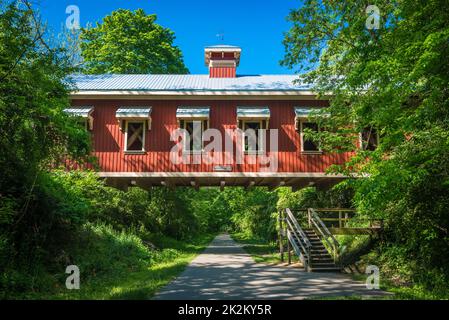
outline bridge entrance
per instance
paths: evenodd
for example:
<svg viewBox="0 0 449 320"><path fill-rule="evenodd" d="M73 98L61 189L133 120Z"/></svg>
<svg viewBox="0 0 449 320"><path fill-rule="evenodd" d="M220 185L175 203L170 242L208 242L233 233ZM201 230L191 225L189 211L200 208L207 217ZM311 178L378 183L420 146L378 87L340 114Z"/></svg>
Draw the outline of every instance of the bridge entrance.
<svg viewBox="0 0 449 320"><path fill-rule="evenodd" d="M336 235L362 235L377 236L383 230L383 221L378 219L368 219L356 217L354 210L346 209L315 209L311 208L307 209L292 210L288 208L279 212L279 240L281 260L284 261L284 255L285 247L287 247L288 261L291 264L291 256L292 252L298 256L304 268L308 271L336 271L342 269L341 260L341 256L345 249L337 240Z"/></svg>

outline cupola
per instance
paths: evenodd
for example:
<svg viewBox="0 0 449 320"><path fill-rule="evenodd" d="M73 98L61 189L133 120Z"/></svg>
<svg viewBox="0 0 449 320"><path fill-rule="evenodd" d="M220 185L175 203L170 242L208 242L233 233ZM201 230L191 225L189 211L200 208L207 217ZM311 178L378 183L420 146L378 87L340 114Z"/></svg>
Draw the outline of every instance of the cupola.
<svg viewBox="0 0 449 320"><path fill-rule="evenodd" d="M236 70L240 63L241 49L240 47L227 45L218 45L216 46L210 46L205 48L205 61L206 65L209 69L209 74L210 78L236 78Z"/></svg>

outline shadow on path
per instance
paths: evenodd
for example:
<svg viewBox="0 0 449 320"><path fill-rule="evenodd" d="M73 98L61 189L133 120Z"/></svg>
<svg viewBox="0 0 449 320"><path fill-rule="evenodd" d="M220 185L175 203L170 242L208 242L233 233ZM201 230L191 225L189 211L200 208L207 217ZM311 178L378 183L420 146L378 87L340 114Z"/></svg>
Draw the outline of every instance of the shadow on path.
<svg viewBox="0 0 449 320"><path fill-rule="evenodd" d="M180 276L156 294L155 299L164 300L222 300L229 299L244 300L267 299L301 299L315 297L347 296L352 295L375 296L385 295L386 293L379 290L368 290L364 283L354 281L345 275L337 273L307 273L300 269L264 265L255 263L251 257L228 235L219 235L208 248L193 261Z"/></svg>

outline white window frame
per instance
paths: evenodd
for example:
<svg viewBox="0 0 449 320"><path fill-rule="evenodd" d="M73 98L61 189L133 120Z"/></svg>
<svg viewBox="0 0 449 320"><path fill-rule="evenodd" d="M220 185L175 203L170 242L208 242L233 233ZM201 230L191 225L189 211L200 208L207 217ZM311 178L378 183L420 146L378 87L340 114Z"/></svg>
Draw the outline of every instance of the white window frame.
<svg viewBox="0 0 449 320"><path fill-rule="evenodd" d="M124 152L127 154L139 154L146 153L145 147L146 139L146 122L149 120L140 120L126 119L128 120L123 120L121 121L125 121L125 131ZM141 123L143 124L142 137L143 135L142 144L142 150L128 150L128 126L130 122L133 123Z"/></svg>
<svg viewBox="0 0 449 320"><path fill-rule="evenodd" d="M88 118L79 118L77 122L81 125L83 126L86 131L91 131L90 127L89 120Z"/></svg>
<svg viewBox="0 0 449 320"><path fill-rule="evenodd" d="M193 155L198 154L202 154L204 151L204 145L203 136L205 131L209 128L210 124L209 125L210 119L206 118L195 118L191 117L193 118L178 118L179 128L185 130L187 133L186 124L189 122L193 123L194 122L200 122L201 124L201 150L190 150L190 144L191 140L187 141L186 137L184 135L183 142L183 154L189 154ZM205 121L207 121L207 128L205 125ZM181 126L181 123L183 123L184 127ZM191 135L189 138L192 139ZM188 147L187 149L187 145L188 143Z"/></svg>
<svg viewBox="0 0 449 320"><path fill-rule="evenodd" d="M88 116L83 116L75 115L69 111L68 115L70 116L78 119L77 121L81 124L82 122L85 129L87 131L93 131L94 123L94 119L92 115L94 111L94 107L80 107L74 106L67 109L63 111L89 108L91 109L87 115Z"/></svg>
<svg viewBox="0 0 449 320"><path fill-rule="evenodd" d="M371 151L369 150L364 148L363 133L363 128L361 132L359 132L359 149L363 151ZM380 136L378 130L375 128L374 128L376 132L376 136L375 134L376 140L376 149L378 148L380 140Z"/></svg>
<svg viewBox="0 0 449 320"><path fill-rule="evenodd" d="M246 123L259 123L260 129L264 130L262 129L268 130L269 126L269 119L239 119L239 122L241 122L242 126L241 130L243 131L242 148L243 149L245 154L250 155L260 155L265 154L265 148L262 147L266 144L261 143L261 137L258 132L256 133L258 141L257 144L259 149L254 151L250 150L245 150L246 141L245 126ZM263 122L265 121L266 123L266 128L263 127Z"/></svg>
<svg viewBox="0 0 449 320"><path fill-rule="evenodd" d="M300 142L301 146L301 153L304 154L322 154L323 152L319 143L318 144L318 150L304 150L304 144L305 140L304 135L304 129L303 124L306 123L313 123L317 125L317 133L321 132L321 127L317 122L311 121L307 118L298 118L297 121L299 121Z"/></svg>

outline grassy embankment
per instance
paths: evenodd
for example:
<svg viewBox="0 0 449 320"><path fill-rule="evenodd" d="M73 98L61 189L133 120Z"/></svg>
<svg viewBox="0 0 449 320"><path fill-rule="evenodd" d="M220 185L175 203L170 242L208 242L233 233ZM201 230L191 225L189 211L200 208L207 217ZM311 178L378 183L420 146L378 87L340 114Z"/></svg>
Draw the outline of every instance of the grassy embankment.
<svg viewBox="0 0 449 320"><path fill-rule="evenodd" d="M52 274L47 272L41 276L41 284L35 292L19 294L9 292L6 298L11 299L93 299L97 300L110 299L151 299L155 293L181 273L194 257L203 251L213 238L213 235L204 235L198 236L188 241L178 241L168 237L148 235L140 238L130 233L119 233L108 227L102 226L88 226L82 236L81 244L73 254L73 263L80 267L80 290L68 290L65 286L65 280L68 275L61 272Z"/></svg>

